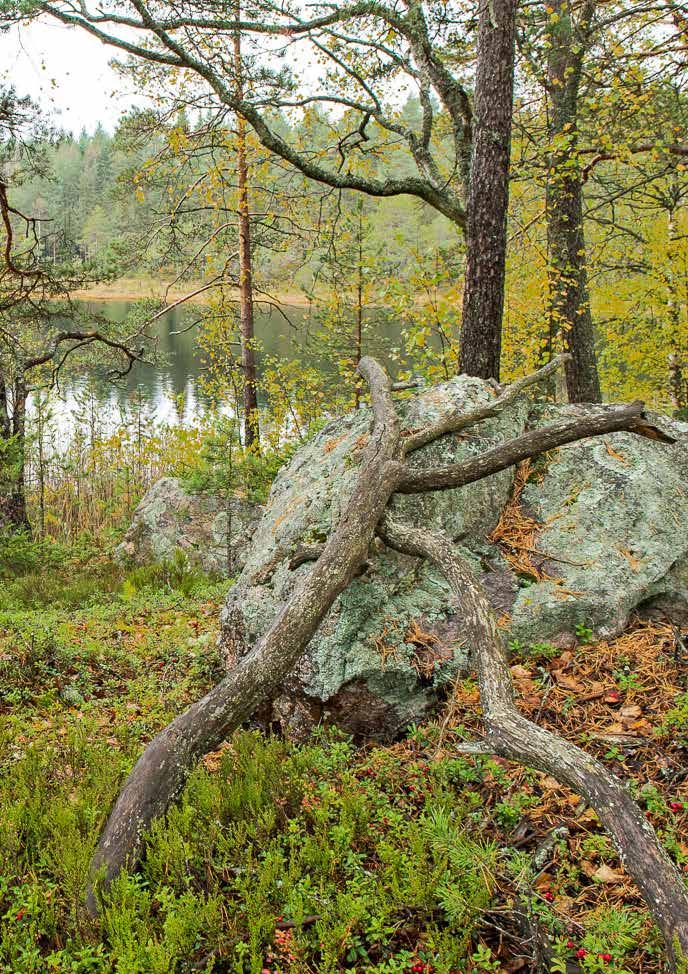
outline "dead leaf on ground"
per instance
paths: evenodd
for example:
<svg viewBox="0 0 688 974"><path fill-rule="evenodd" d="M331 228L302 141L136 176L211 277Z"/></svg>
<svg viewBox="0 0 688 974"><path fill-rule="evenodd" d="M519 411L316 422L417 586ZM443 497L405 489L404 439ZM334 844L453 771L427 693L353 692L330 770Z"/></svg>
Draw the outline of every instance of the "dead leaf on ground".
<svg viewBox="0 0 688 974"><path fill-rule="evenodd" d="M515 665L510 668L512 677L516 681L525 680L523 679L531 680L532 675L530 670L520 665Z"/></svg>
<svg viewBox="0 0 688 974"><path fill-rule="evenodd" d="M583 691L585 688L583 683L575 677L567 675L562 669L553 669L551 674L560 688L578 693Z"/></svg>
<svg viewBox="0 0 688 974"><path fill-rule="evenodd" d="M636 573L639 571L641 563L639 559L635 557L631 551L627 549L622 549L617 549L622 556L627 560L630 566L632 571Z"/></svg>
<svg viewBox="0 0 688 974"><path fill-rule="evenodd" d="M605 884L616 884L625 882L626 877L623 874L616 871L606 864L603 864L593 872L591 877L593 881Z"/></svg>
<svg viewBox="0 0 688 974"><path fill-rule="evenodd" d="M614 447L607 441L605 441L605 447L608 454L615 459L626 465L630 462L627 459L623 454L614 449Z"/></svg>
<svg viewBox="0 0 688 974"><path fill-rule="evenodd" d="M638 705L631 705L625 707L621 709L620 714L622 718L638 718L642 716L642 708Z"/></svg>

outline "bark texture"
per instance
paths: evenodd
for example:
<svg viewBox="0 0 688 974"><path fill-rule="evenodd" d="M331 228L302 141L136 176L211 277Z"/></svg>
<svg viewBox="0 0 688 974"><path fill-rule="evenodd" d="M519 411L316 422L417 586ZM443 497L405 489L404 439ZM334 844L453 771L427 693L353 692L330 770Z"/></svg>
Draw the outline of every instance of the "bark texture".
<svg viewBox="0 0 688 974"><path fill-rule="evenodd" d="M25 382L18 378L13 384L11 417L8 402L8 391L1 375L0 378L0 530L15 531L31 531L26 505L25 482L26 405L28 395Z"/></svg>
<svg viewBox="0 0 688 974"><path fill-rule="evenodd" d="M668 442L673 442L672 438L654 426L646 416L641 401L625 405L598 406L584 417L561 421L530 431L476 457L449 466L426 470L413 470L406 468L397 488L399 493L413 493L459 487L491 475L526 459L568 443L589 437L622 430L626 430Z"/></svg>
<svg viewBox="0 0 688 974"><path fill-rule="evenodd" d="M595 7L595 0L586 0L580 15L580 24L574 26L569 0L553 0L552 5L556 20L550 21L547 90L549 106L549 139L554 147L549 158L546 194L546 215L549 257L549 345L552 352L561 345L570 355L566 368L566 383L569 402L600 402L601 394L594 339L594 332L589 296L583 214L583 179L578 152L578 101L584 55L589 45L588 29Z"/></svg>
<svg viewBox="0 0 688 974"><path fill-rule="evenodd" d="M259 428L257 390L257 374L255 348L251 234L249 188L249 171L247 153L247 123L240 114L237 118L237 138L236 147L238 202L239 270L241 361L243 375L244 439L247 447L259 447ZM237 84L237 99L243 102L243 72L241 52L241 35L238 29L234 35L234 65ZM236 18L240 20L240 3L236 3Z"/></svg>
<svg viewBox="0 0 688 974"><path fill-rule="evenodd" d="M506 223L508 204L508 177L512 118L516 0L482 0L480 7L474 113L474 139L469 191L466 237L467 254L460 355L460 371L484 378L499 378L506 252Z"/></svg>

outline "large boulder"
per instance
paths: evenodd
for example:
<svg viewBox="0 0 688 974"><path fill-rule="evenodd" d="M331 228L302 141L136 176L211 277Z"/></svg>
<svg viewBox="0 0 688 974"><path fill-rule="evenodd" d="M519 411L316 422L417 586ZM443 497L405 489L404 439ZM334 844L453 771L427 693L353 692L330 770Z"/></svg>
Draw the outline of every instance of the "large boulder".
<svg viewBox="0 0 688 974"><path fill-rule="evenodd" d="M116 553L119 559L129 564L142 565L171 560L179 549L186 554L190 563L213 575L227 575L239 570L244 564L246 551L255 525L262 510L261 506L236 498L226 499L207 493L193 493L186 490L176 478L167 477L159 480L148 490L135 511L132 523Z"/></svg>
<svg viewBox="0 0 688 974"><path fill-rule="evenodd" d="M688 606L688 456L687 425L659 417L658 423L670 429L677 441L673 446L624 432L584 440L560 448L526 484L521 495L522 506L537 522L535 561L547 576L519 589L510 613L509 626L512 636L526 643L574 636L577 628L589 629L600 638L616 635L626 626L633 612L659 608L676 623L686 622ZM530 421L534 425L583 413L592 407L572 405L533 410Z"/></svg>
<svg viewBox="0 0 688 974"><path fill-rule="evenodd" d="M428 714L443 691L467 665L460 643L460 621L448 610L448 589L443 579L432 567L379 546L365 573L354 580L336 602L274 705L274 713L295 735L321 718L335 720L354 732L387 737ZM267 629L300 578L313 567L306 563L292 571L289 561L300 546L324 541L337 522L354 485L361 451L372 418L366 409L334 421L300 449L278 475L272 487L266 511L251 543L243 573L230 592L223 614L223 642L232 654L238 628L249 645ZM510 494L513 473L509 471L462 489L433 494L395 498L391 507L402 518L448 532L458 542L485 537L495 526ZM446 463L478 452L524 430L528 407L524 400L463 437L445 437L413 454L413 465ZM398 406L406 427L421 427L454 408L470 409L494 396L493 388L478 379L462 377L428 390Z"/></svg>
<svg viewBox="0 0 688 974"><path fill-rule="evenodd" d="M514 469L464 488L392 499L391 510L406 521L444 531L473 559L509 637L526 642L572 641L584 626L605 637L622 630L635 610L659 605L681 615L688 607L688 455L682 441L670 446L621 432L567 446L539 461L525 486L519 483L517 504L512 495ZM386 739L432 712L456 677L468 671L460 614L452 613L445 580L425 562L395 554L376 541L369 565L336 601L301 660L272 703L267 719L278 719L291 734L302 734L320 720L334 721L354 733ZM365 409L331 423L299 450L275 479L266 510L248 550L244 568L223 609L223 642L231 667L237 645L251 645L267 629L301 577L312 569L308 562L292 570L289 563L299 547L324 541L340 516L355 480L370 413ZM414 454L411 461L415 466L446 464L483 450L526 429L587 408L572 406L538 406L524 398L496 418L470 430L466 436L448 435ZM405 428L419 428L457 406L464 411L494 396L494 388L480 380L462 376L422 392L399 407ZM518 552L518 533L509 530L510 518L533 528ZM673 427L676 435L684 437L686 428Z"/></svg>

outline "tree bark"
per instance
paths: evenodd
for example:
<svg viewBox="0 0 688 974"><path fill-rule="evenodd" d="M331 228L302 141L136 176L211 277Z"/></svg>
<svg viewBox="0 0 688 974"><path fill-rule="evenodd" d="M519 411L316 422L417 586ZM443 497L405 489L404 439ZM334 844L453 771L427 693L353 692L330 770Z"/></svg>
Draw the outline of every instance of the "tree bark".
<svg viewBox="0 0 688 974"><path fill-rule="evenodd" d="M480 7L474 113L474 140L470 178L466 235L467 254L459 367L461 372L485 378L499 378L506 255L506 226L508 203L508 185L513 99L516 0L482 0Z"/></svg>
<svg viewBox="0 0 688 974"><path fill-rule="evenodd" d="M4 439L9 439L11 432L11 421L9 411L8 394L7 383L4 375L0 370L0 437Z"/></svg>
<svg viewBox="0 0 688 974"><path fill-rule="evenodd" d="M244 418L244 440L247 447L257 449L260 443L257 392L257 372L255 356L254 314L253 297L252 264L248 162L247 157L247 124L243 116L237 114L237 164L239 255L240 332L241 336L241 360L244 383L243 390ZM243 102L243 70L241 56L241 36L238 30L234 34L234 63L238 100ZM236 19L240 22L240 3L236 2Z"/></svg>
<svg viewBox="0 0 688 974"><path fill-rule="evenodd" d="M643 403L637 402L626 405L600 406L579 417L564 420L527 432L480 455L443 467L424 469L405 468L396 490L400 493L415 493L461 487L485 478L529 458L583 438L624 430L667 442L674 442L672 438L653 426L644 413Z"/></svg>
<svg viewBox="0 0 688 974"><path fill-rule="evenodd" d="M677 244L680 238L677 227L676 208L668 209L667 244L667 270L665 276L667 295L667 343L669 350L667 361L668 385L670 398L675 415L682 415L688 401L688 384L685 373L686 364L681 341L680 318L680 299L677 284L677 270L679 266Z"/></svg>
<svg viewBox="0 0 688 974"><path fill-rule="evenodd" d="M517 710L506 650L494 611L480 581L449 539L425 530L400 525L386 517L379 532L386 543L397 550L431 560L447 579L456 600L456 610L462 620L462 641L470 651L477 668L483 713L487 732L483 750L546 772L585 798L598 815L611 837L623 864L634 880L665 940L670 961L676 970L682 954L688 953L688 897L682 877L663 849L654 830L625 786L598 761L574 745L528 720Z"/></svg>
<svg viewBox="0 0 688 974"><path fill-rule="evenodd" d="M359 199L358 204L356 286L356 316L354 342L354 358L356 371L362 358L363 338L363 316L364 312L363 301L364 275L363 230L363 213L362 200ZM355 375L354 405L357 410L361 404L362 387L358 375Z"/></svg>
<svg viewBox="0 0 688 974"><path fill-rule="evenodd" d="M569 402L600 402L601 396L589 295L583 215L583 181L578 151L578 100L583 58L586 48L586 30L595 8L595 0L588 0L581 15L583 23L580 29L574 29L569 0L552 0L554 22L550 19L547 87L549 104L548 134L552 149L547 167L546 216L549 257L549 352L554 355L560 342L571 357L566 366L566 382Z"/></svg>

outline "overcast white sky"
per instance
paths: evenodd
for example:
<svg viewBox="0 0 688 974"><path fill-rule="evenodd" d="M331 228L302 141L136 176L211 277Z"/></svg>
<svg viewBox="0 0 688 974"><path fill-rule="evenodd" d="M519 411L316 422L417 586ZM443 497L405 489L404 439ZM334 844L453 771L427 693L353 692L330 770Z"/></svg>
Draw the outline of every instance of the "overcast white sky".
<svg viewBox="0 0 688 974"><path fill-rule="evenodd" d="M53 21L36 23L0 34L0 62L3 79L15 85L18 94L28 94L39 103L57 126L78 134L84 127L91 132L100 121L110 131L115 127L117 120L137 99L131 94L116 93L124 86L122 80L108 65L114 52L81 30L68 28Z"/></svg>

